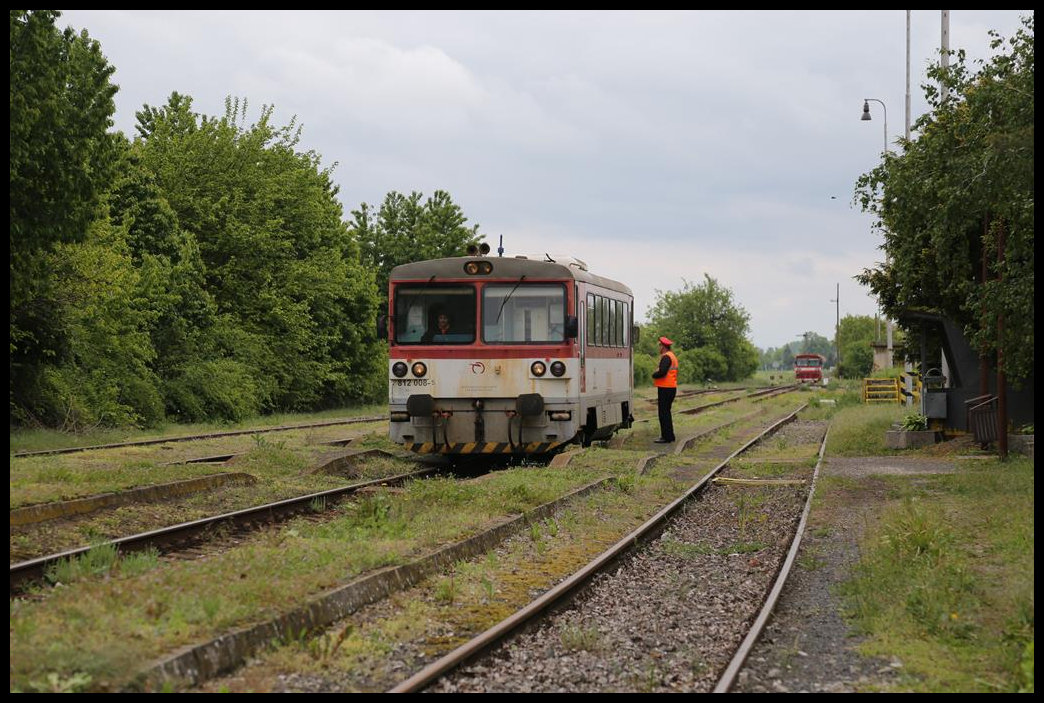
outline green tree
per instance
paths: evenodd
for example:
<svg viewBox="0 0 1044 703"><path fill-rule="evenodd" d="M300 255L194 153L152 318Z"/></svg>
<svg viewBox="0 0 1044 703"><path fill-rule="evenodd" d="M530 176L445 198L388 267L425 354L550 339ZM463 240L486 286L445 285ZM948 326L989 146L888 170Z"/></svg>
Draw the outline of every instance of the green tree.
<svg viewBox="0 0 1044 703"><path fill-rule="evenodd" d="M271 107L263 107L258 122L246 125L247 102L229 99L222 119L192 113L192 98L174 93L163 108L146 107L139 113L136 146L142 165L154 179L156 192L137 201L157 203L146 209L156 216L160 200L168 205L177 223L175 229L167 228L163 217L150 217L154 226L140 232L136 239L178 256L168 259L186 294L201 280L214 305L213 315L207 299L191 310L186 296L173 303L179 320L202 319L211 325L207 340L184 341L184 349L204 352L185 356L183 367L171 370L174 386L172 394L186 414L236 406L224 399L234 397L248 410L295 410L374 398L378 393L382 359L374 333L377 299L372 273L360 263L360 249L346 227L329 168L322 168L318 153L297 150L301 130L294 119L284 128L273 124ZM198 397L208 372L217 370L229 388L210 387L214 397Z"/></svg>
<svg viewBox="0 0 1044 703"><path fill-rule="evenodd" d="M873 316L859 316L847 315L840 319L839 328L839 338L841 350L841 356L840 375L845 378L861 378L869 376L873 369L873 351L872 344L877 338L878 323Z"/></svg>
<svg viewBox="0 0 1044 703"><path fill-rule="evenodd" d="M856 192L864 210L873 213L884 234L885 263L856 277L876 295L888 317L901 320L906 310L923 309L938 312L963 326L971 342L987 358L1003 348L1006 373L1015 382L1032 374L1034 354L1033 314L1034 284L1033 257L1034 211L1034 66L1033 15L1023 18L1023 27L1007 43L1008 51L998 54L972 74L961 51L947 69L936 66L929 75L945 87L926 86L926 95L933 109L914 124L920 136L903 144L903 154L887 154L882 165L858 179ZM1006 43L991 31L994 49Z"/></svg>
<svg viewBox="0 0 1044 703"><path fill-rule="evenodd" d="M408 196L395 192L388 193L375 216L371 207L365 203L351 213L352 217L349 227L353 237L359 242L362 261L368 269L375 272L378 289L382 298L387 295L388 280L391 269L400 264L437 258L465 255L469 246L480 241L478 225L466 226L467 220L460 208L445 191L438 190L425 201L421 193L413 192Z"/></svg>
<svg viewBox="0 0 1044 703"><path fill-rule="evenodd" d="M89 226L86 241L57 244L47 258L47 265L60 285L54 292L54 323L63 330L64 348L60 358L42 360L37 367L39 372L18 381L31 384L18 408L18 414L49 426L76 431L96 426L155 425L163 419L164 411L157 380L149 368L155 356L147 331L154 314L148 300L141 297L141 276L119 231L111 228L104 218Z"/></svg>
<svg viewBox="0 0 1044 703"><path fill-rule="evenodd" d="M836 362L833 342L829 339L815 332L807 331L802 335L803 339L800 348L800 353L808 353L819 354L825 357L829 366Z"/></svg>
<svg viewBox="0 0 1044 703"><path fill-rule="evenodd" d="M168 414L175 420L192 421L231 417L230 412L214 410L214 398L207 398L208 390L225 387L219 383L200 384L192 393L186 388L184 377L197 363L204 363L210 377L219 377L208 364L221 354L216 341L222 337L216 303L206 285L206 270L195 237L181 229L177 215L167 201L151 172L141 164L140 142L130 151L122 176L117 182L110 199L111 218L114 224L122 229L133 261L140 271L140 296L149 301L153 312L148 329L155 356L150 368L162 384ZM258 403L246 402L240 412L247 413L258 410ZM241 368L241 375L250 376Z"/></svg>
<svg viewBox="0 0 1044 703"><path fill-rule="evenodd" d="M100 216L104 194L113 179L118 152L118 137L108 132L114 110L113 96L117 89L109 80L114 70L105 59L97 42L71 28L60 31L55 24L61 13L53 10L10 10L10 301L10 349L11 409L17 415L16 408L33 406L39 400L24 395L39 387L39 375L55 360L68 357L70 330L62 326L60 285L51 266L59 245L84 241L91 223Z"/></svg>
<svg viewBox="0 0 1044 703"><path fill-rule="evenodd" d="M657 298L649 314L654 339L666 334L677 346L676 351L691 357L689 363L691 372L697 376L691 381L734 381L749 378L758 367L758 352L747 336L749 329L749 314L734 302L732 292L722 286L707 274L704 282L697 287L685 280L683 291L656 291ZM681 377L688 377L681 357L679 357L679 373Z"/></svg>

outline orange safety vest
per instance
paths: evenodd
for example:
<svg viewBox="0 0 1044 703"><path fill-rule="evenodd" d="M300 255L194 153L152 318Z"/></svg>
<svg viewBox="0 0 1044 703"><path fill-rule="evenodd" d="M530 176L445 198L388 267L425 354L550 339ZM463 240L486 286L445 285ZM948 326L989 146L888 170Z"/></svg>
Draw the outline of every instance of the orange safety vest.
<svg viewBox="0 0 1044 703"><path fill-rule="evenodd" d="M678 360L674 353L670 351L666 351L664 355L670 358L670 366L665 376L658 378L653 378L654 386L666 388L677 388L678 364Z"/></svg>

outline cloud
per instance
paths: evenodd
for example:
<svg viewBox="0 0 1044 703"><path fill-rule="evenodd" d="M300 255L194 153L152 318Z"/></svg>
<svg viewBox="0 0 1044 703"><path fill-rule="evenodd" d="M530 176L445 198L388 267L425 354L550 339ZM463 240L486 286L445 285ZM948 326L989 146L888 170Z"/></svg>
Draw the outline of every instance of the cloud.
<svg viewBox="0 0 1044 703"><path fill-rule="evenodd" d="M832 337L836 314L873 314L877 303L852 278L882 258L871 218L851 205L855 182L905 130L906 12L897 10L649 11L234 11L67 10L60 22L87 29L117 70L117 126L130 134L142 103L163 104L173 90L193 97L196 111L222 115L226 95L248 99L251 106L274 105L277 124L296 116L303 128L301 145L332 165L346 213L364 202L377 206L388 192L447 190L495 249L502 234L509 254L568 254L583 259L597 272L631 285L640 318L655 301L655 290L675 290L708 274L730 290L751 316L752 340L759 347L780 346L808 330ZM951 49L967 48L970 60L988 55L988 27L1012 35L1024 10L952 10ZM928 109L920 86L940 44L939 11L911 12L911 121ZM873 98L872 115L870 124L860 120L863 98Z"/></svg>

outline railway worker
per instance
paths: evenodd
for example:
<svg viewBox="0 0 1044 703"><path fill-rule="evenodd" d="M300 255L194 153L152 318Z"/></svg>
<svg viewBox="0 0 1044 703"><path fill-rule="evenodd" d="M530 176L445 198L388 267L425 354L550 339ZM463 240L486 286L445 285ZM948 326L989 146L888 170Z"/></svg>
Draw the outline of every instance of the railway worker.
<svg viewBox="0 0 1044 703"><path fill-rule="evenodd" d="M678 359L671 349L673 342L665 336L659 337L660 362L658 368L652 375L654 385L657 387L657 397L660 432L660 437L656 439L654 443L674 443L675 439L671 409L677 391Z"/></svg>
<svg viewBox="0 0 1044 703"><path fill-rule="evenodd" d="M451 320L449 314L444 311L440 311L437 316L435 326L428 329L421 338L422 343L428 343L433 342L435 337L439 335L447 335L451 333Z"/></svg>

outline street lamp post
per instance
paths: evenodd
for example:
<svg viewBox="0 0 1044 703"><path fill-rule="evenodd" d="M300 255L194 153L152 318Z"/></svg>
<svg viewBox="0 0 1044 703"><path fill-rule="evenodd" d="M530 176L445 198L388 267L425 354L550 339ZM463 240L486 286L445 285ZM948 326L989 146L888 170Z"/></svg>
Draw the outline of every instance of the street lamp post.
<svg viewBox="0 0 1044 703"><path fill-rule="evenodd" d="M881 105L883 112L884 138L884 149L883 154L888 154L887 108L885 104L881 99L868 98L864 98L864 103L861 121L871 121L871 116L869 102L874 101ZM891 367L892 361L893 340L892 337L892 323L890 319L886 319L887 364Z"/></svg>
<svg viewBox="0 0 1044 703"><path fill-rule="evenodd" d="M869 121L872 119L869 105L869 101L873 101L878 103L882 106L883 112L884 136L884 152L888 151L887 111L887 109L884 102L878 99L869 98L865 98L861 120L864 121Z"/></svg>

